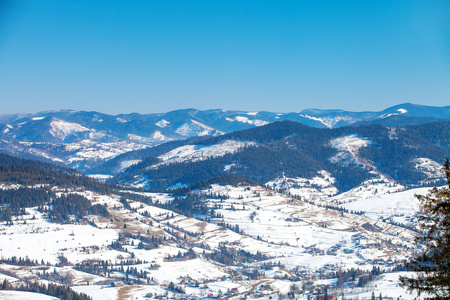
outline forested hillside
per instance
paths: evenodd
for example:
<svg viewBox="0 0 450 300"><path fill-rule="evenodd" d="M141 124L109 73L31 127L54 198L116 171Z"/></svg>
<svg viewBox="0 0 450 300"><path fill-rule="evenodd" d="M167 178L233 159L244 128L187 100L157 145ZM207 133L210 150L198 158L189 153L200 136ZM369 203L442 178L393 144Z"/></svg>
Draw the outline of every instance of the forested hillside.
<svg viewBox="0 0 450 300"><path fill-rule="evenodd" d="M419 185L426 184L429 174L422 169L428 166L419 166L421 161L441 163L442 158L450 156L450 122L443 122L400 127L387 127L380 124L344 127L333 129L320 129L289 121L284 121L197 141L189 141L195 152L228 141L238 141L248 143L238 151L217 155L207 155L201 158L169 161L162 164L158 156L165 152L182 152L184 148L176 144L163 145L150 150L155 155L150 155L117 176L113 182L131 184L138 178L147 181L147 188L155 189L166 188L177 184L188 185L226 174L235 174L264 184L281 176L311 178L323 169L336 179L335 186L342 192L348 190L371 178L380 174L404 185Z"/></svg>
<svg viewBox="0 0 450 300"><path fill-rule="evenodd" d="M25 214L25 208L30 207L38 207L39 211L48 213L50 220L57 222L65 223L70 222L71 216L75 216L79 219L88 214L94 214L104 216L108 216L107 210L101 205L91 205L91 201L80 195L69 193L60 193L59 190L68 191L87 190L95 191L101 193L109 193L116 188L110 184L103 183L87 177L74 170L54 165L32 160L23 159L4 154L0 154L0 182L3 187L0 191L0 221L11 222L11 216ZM54 190L55 186L58 190Z"/></svg>

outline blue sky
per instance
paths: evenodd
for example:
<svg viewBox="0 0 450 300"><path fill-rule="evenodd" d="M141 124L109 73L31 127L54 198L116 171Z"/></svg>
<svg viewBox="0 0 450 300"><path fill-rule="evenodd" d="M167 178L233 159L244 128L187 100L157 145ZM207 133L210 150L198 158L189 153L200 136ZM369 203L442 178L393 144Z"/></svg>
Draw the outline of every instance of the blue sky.
<svg viewBox="0 0 450 300"><path fill-rule="evenodd" d="M338 109L357 111L379 110L404 102L437 106L450 105L450 1L283 1L246 0L132 1L65 1L61 0L7 1L0 1L0 113L27 112L64 109L91 110L114 114L135 112L144 113L165 112L181 108L249 110L292 112L307 108Z"/></svg>

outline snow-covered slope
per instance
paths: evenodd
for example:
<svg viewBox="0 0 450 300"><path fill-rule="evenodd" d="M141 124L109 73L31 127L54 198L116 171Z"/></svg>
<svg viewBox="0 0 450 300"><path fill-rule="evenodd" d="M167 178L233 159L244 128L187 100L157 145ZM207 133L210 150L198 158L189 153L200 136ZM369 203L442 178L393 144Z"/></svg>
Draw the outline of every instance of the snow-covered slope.
<svg viewBox="0 0 450 300"><path fill-rule="evenodd" d="M86 293L97 299L113 299L131 297L143 297L149 293L160 295L175 292L170 287L170 283L191 295L205 296L232 293L231 289L236 288L239 293L254 293L259 285L266 285L270 292L260 297L266 299L287 293L292 282L311 281L313 285L320 286L322 277L329 278L330 292L337 281L331 278L337 269L347 270L358 268L367 274L375 267L385 271L399 264L421 247L413 242L416 232L393 225L403 220L405 225L415 227L414 215L417 210L413 193L425 193L426 189L389 194L343 204L343 209L365 212L361 216L302 201L261 186L235 186L212 185L209 189L191 191L190 196L200 200L207 209L195 219L152 204L169 205L175 201L182 201L169 194L121 190L103 194L83 189L72 190L53 188L56 193L79 193L95 204L105 205L111 215L107 218L94 215L87 216L84 222L69 224L51 223L46 214L35 208L26 208L26 214L12 217L12 225L0 224L0 255L4 260L15 256L39 261L38 265L27 266L4 263L0 264L0 278L14 278L19 283L26 279L41 282L67 278L76 291ZM332 197L334 180L329 173L322 171L308 183L306 179L282 179L292 184L302 194L302 189L309 189L308 184L329 190L327 197ZM231 254L232 263L219 253L235 250L246 255L258 255L262 258L244 263L233 262L237 257ZM126 277L135 284L111 288L110 282L121 280L125 282ZM388 274L377 279L377 286L387 286L392 277ZM399 294L399 289L382 291L385 297ZM82 261L87 266L101 265L100 271L81 266ZM274 188L287 186L279 181L271 183ZM370 290L351 290L357 296ZM261 275L251 279L248 274L254 271Z"/></svg>
<svg viewBox="0 0 450 300"><path fill-rule="evenodd" d="M79 124L64 121L62 120L56 119L52 121L51 121L50 125L51 129L49 131L50 134L55 137L63 141L69 135L75 133L89 131L89 129ZM43 119L37 118L33 118L33 120L41 120Z"/></svg>
<svg viewBox="0 0 450 300"><path fill-rule="evenodd" d="M340 163L346 165L354 164L358 165L358 164L367 166L368 162L362 159L358 156L358 152L360 148L369 146L371 142L366 139L358 137L355 135L349 135L351 136L346 136L334 139L330 141L331 146L339 151L336 155L330 158L330 161L334 163Z"/></svg>
<svg viewBox="0 0 450 300"><path fill-rule="evenodd" d="M256 145L252 142L244 142L229 140L227 140L218 144L210 145L188 145L176 148L158 157L162 161L153 167L156 167L167 164L184 162L188 161L193 162L206 159L213 157L217 157L222 156L229 153L234 153L245 147Z"/></svg>

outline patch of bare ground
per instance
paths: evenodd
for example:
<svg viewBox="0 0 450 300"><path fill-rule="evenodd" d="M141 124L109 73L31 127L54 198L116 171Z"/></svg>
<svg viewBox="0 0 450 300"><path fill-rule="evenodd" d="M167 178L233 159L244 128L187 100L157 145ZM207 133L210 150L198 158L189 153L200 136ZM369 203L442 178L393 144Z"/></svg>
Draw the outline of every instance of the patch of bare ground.
<svg viewBox="0 0 450 300"><path fill-rule="evenodd" d="M131 286L123 286L125 287L120 287L118 291L117 299L120 300L126 300L130 299L130 292L132 288Z"/></svg>
<svg viewBox="0 0 450 300"><path fill-rule="evenodd" d="M157 229L158 230L150 229L149 228L149 233L145 235L151 236L162 237L165 235L163 230Z"/></svg>
<svg viewBox="0 0 450 300"><path fill-rule="evenodd" d="M124 286L119 289L117 299L120 300L124 300L133 299L133 297L131 293L132 291L135 292L142 289L142 286Z"/></svg>
<svg viewBox="0 0 450 300"><path fill-rule="evenodd" d="M203 231L204 231L206 227L207 224L204 222L199 222L194 225L198 227Z"/></svg>

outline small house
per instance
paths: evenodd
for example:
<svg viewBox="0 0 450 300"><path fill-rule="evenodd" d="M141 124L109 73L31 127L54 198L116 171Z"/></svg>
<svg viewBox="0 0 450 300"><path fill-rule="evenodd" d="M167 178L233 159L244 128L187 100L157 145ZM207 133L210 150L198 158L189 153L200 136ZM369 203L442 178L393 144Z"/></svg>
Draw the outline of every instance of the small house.
<svg viewBox="0 0 450 300"><path fill-rule="evenodd" d="M111 283L111 286L114 287L121 287L126 285L121 281L115 281Z"/></svg>

